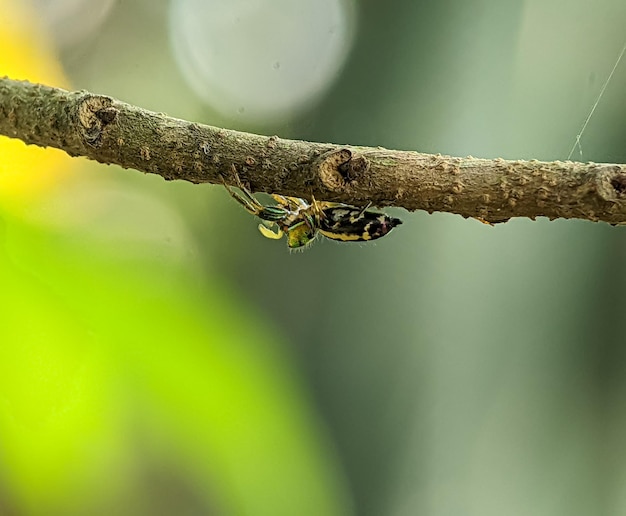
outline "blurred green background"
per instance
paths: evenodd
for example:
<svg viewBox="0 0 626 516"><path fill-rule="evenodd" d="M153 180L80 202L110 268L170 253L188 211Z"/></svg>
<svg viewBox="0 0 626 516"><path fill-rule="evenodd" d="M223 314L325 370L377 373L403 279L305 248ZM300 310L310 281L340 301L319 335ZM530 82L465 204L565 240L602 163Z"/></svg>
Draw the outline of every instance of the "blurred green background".
<svg viewBox="0 0 626 516"><path fill-rule="evenodd" d="M405 223L383 240L363 245L319 241L303 253L289 253L284 242L263 239L254 220L219 186L185 184L79 160L65 160L52 150L24 165L14 150L0 149L0 374L0 515L429 515L626 514L626 380L623 327L626 247L625 230L581 221L514 220L494 228L453 215L388 210ZM0 74L91 90L170 115L219 126L302 139L484 157L565 159L625 42L626 4L621 0L471 1L215 0L38 1L0 0ZM626 163L626 60L617 69L573 157L587 161Z"/></svg>

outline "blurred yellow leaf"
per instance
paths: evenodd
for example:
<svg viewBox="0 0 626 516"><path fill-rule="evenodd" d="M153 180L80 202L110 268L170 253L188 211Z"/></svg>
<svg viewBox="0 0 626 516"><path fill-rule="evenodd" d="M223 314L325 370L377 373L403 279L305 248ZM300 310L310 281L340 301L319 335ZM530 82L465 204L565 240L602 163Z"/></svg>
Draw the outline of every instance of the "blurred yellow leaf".
<svg viewBox="0 0 626 516"><path fill-rule="evenodd" d="M8 76L14 79L27 80L62 87L68 87L68 81L53 50L53 46L47 38L35 12L29 11L27 3L13 0L0 0L0 76ZM27 146L21 141L0 136L0 211L17 209L36 198L67 174L74 165L72 159L61 151L54 149L44 149L33 146Z"/></svg>

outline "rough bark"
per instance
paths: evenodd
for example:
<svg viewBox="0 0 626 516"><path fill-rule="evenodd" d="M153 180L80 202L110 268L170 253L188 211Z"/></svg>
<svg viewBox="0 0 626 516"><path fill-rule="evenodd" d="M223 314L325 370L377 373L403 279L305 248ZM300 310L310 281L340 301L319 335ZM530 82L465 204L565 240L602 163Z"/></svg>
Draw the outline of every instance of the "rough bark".
<svg viewBox="0 0 626 516"><path fill-rule="evenodd" d="M196 183L234 183L233 169L252 190L359 205L396 206L410 210L445 211L496 223L515 217L577 218L614 224L626 223L626 165L583 163L464 158L376 148L290 140L223 129L173 118L118 101L110 97L82 91L75 92L4 78L0 80L0 134L20 139L28 144L56 147L73 156L83 156L100 162L160 175L167 180L184 180Z"/></svg>

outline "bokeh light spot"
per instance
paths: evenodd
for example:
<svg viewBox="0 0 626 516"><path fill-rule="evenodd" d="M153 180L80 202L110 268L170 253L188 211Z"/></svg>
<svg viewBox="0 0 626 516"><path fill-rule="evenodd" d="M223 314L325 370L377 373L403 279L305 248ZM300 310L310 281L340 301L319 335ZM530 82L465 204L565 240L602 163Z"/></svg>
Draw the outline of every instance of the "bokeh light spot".
<svg viewBox="0 0 626 516"><path fill-rule="evenodd" d="M190 86L212 108L224 116L254 121L270 122L288 117L311 105L332 83L342 68L351 46L354 29L354 18L351 0L234 0L227 2L212 0L176 0L171 3L170 20L171 41L176 60Z"/></svg>

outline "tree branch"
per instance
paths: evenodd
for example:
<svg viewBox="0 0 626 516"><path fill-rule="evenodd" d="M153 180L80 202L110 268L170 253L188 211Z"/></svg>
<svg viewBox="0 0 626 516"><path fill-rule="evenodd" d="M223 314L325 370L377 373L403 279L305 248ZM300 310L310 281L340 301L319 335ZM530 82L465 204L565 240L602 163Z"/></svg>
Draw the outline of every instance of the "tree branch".
<svg viewBox="0 0 626 516"><path fill-rule="evenodd" d="M29 144L56 147L73 156L84 156L97 161L160 175L167 180L181 179L195 183L222 183L221 175L234 184L232 165L251 190L358 205L397 206L410 210L445 211L497 223L516 217L577 218L614 224L626 222L626 165L567 162L514 161L491 159L461 158L413 152L288 140L223 129L177 119L135 107L108 97L83 91L74 92L0 77L0 134L20 139Z"/></svg>

